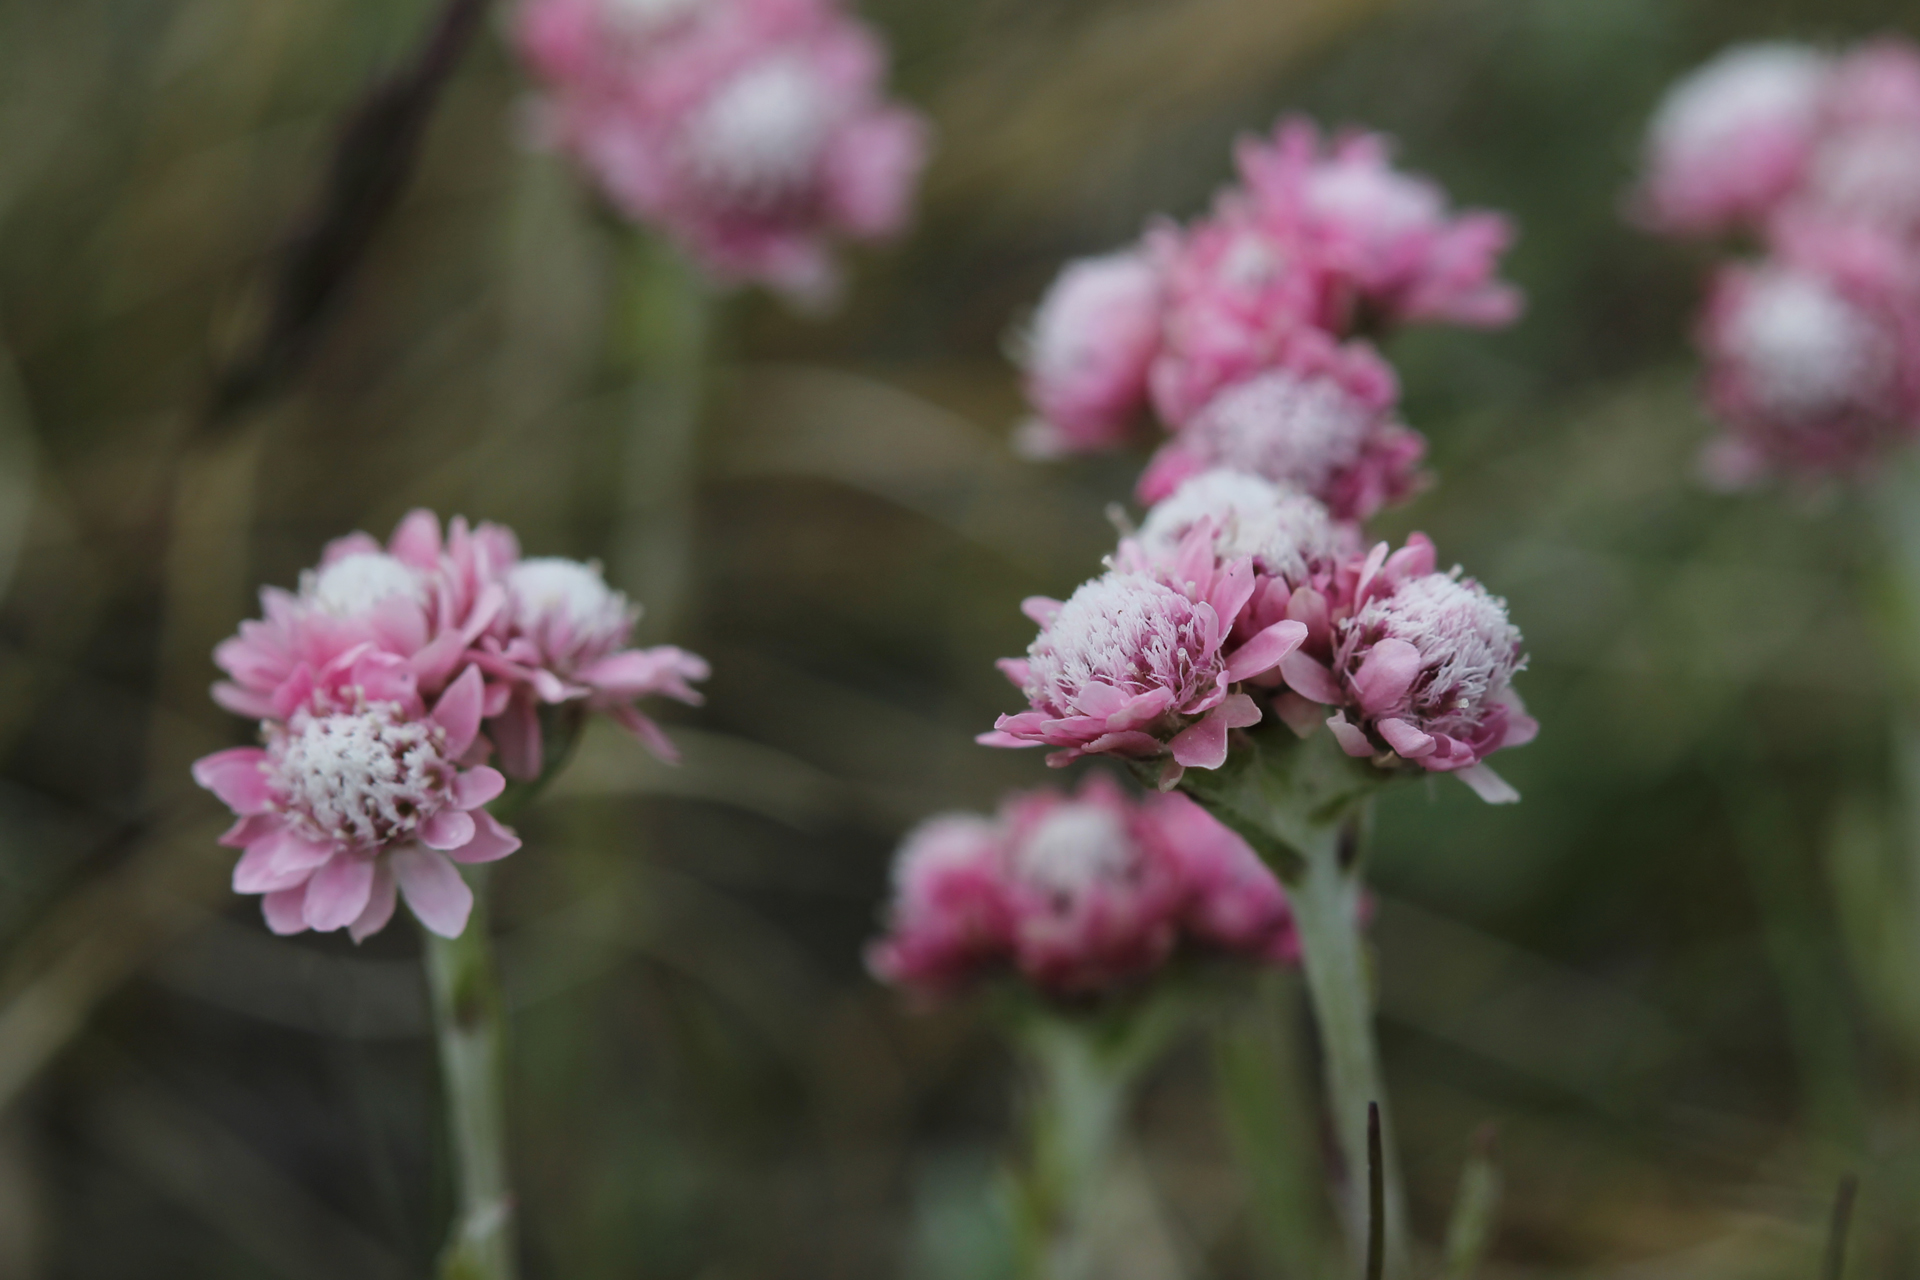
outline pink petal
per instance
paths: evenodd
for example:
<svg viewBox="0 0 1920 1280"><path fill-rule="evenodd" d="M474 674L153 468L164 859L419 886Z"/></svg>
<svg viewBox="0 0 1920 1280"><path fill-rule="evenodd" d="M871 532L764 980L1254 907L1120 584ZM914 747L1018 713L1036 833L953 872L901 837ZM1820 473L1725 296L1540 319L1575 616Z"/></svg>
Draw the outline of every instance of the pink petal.
<svg viewBox="0 0 1920 1280"><path fill-rule="evenodd" d="M266 811L270 802L270 794L263 766L267 752L258 748L233 748L201 758L193 764L191 772L196 783L211 791L237 814L248 815Z"/></svg>
<svg viewBox="0 0 1920 1280"><path fill-rule="evenodd" d="M1388 557L1382 570L1391 586L1409 578L1423 576L1435 572L1436 554L1434 545L1424 533L1416 532L1409 535L1406 546Z"/></svg>
<svg viewBox="0 0 1920 1280"><path fill-rule="evenodd" d="M1229 656L1225 672L1229 681L1241 681L1268 671L1279 665L1286 656L1296 651L1305 640L1308 633L1305 625L1296 621L1279 621L1266 628Z"/></svg>
<svg viewBox="0 0 1920 1280"><path fill-rule="evenodd" d="M243 849L279 829L284 821L278 814L249 814L238 818L232 826L218 838L217 843L225 847Z"/></svg>
<svg viewBox="0 0 1920 1280"><path fill-rule="evenodd" d="M343 928L357 918L368 905L373 879L373 858L357 853L344 852L336 854L308 880L304 914L306 924L320 933Z"/></svg>
<svg viewBox="0 0 1920 1280"><path fill-rule="evenodd" d="M1063 607L1062 602L1048 597L1034 596L1023 600L1020 605L1020 611L1042 629L1046 628Z"/></svg>
<svg viewBox="0 0 1920 1280"><path fill-rule="evenodd" d="M442 937L457 937L463 932L473 905L473 894L458 871L443 853L411 846L391 854L393 868L408 906L425 927Z"/></svg>
<svg viewBox="0 0 1920 1280"><path fill-rule="evenodd" d="M1151 735L1133 730L1127 730L1102 735L1087 742L1083 752L1091 754L1109 754L1133 757L1150 757L1162 753L1163 745L1159 739ZM1031 745L1026 742L1017 745Z"/></svg>
<svg viewBox="0 0 1920 1280"><path fill-rule="evenodd" d="M473 815L476 823L475 834L469 843L449 853L456 862L469 864L495 861L517 851L522 845L522 841L512 829L505 826L484 810L476 810Z"/></svg>
<svg viewBox="0 0 1920 1280"><path fill-rule="evenodd" d="M447 737L445 752L448 757L456 758L464 754L479 729L484 693L484 680L479 668L470 664L448 688L433 709L432 719L445 730Z"/></svg>
<svg viewBox="0 0 1920 1280"><path fill-rule="evenodd" d="M1028 738L1017 737L998 729L976 734L974 741L979 745L1000 748L1028 748L1042 745L1039 740Z"/></svg>
<svg viewBox="0 0 1920 1280"><path fill-rule="evenodd" d="M498 770L484 765L468 769L456 775L453 787L454 806L462 810L472 810L497 798L505 790L506 780Z"/></svg>
<svg viewBox="0 0 1920 1280"><path fill-rule="evenodd" d="M268 893L262 899L262 911L266 922L273 933L284 936L306 931L307 927L304 917L304 904L308 889L304 883L296 887Z"/></svg>
<svg viewBox="0 0 1920 1280"><path fill-rule="evenodd" d="M659 759L668 764L678 764L681 758L677 747L653 720L629 705L617 704L606 709L611 718L631 733Z"/></svg>
<svg viewBox="0 0 1920 1280"><path fill-rule="evenodd" d="M1462 780L1484 801L1490 804L1505 804L1518 802L1521 794L1490 768L1482 763L1457 771L1454 775Z"/></svg>
<svg viewBox="0 0 1920 1280"><path fill-rule="evenodd" d="M1362 603L1366 600L1369 587L1386 561L1389 550L1388 544L1382 541L1372 548L1363 564L1358 578L1354 596L1355 604Z"/></svg>
<svg viewBox="0 0 1920 1280"><path fill-rule="evenodd" d="M1315 702L1325 705L1338 705L1346 700L1332 674L1323 664L1301 651L1296 649L1283 657L1278 665L1282 677L1294 691Z"/></svg>
<svg viewBox="0 0 1920 1280"><path fill-rule="evenodd" d="M249 852L260 850L266 866L274 876L294 872L308 874L326 863L336 853L332 844L312 841L282 826L276 826L250 845ZM241 892L253 892L257 890L241 890Z"/></svg>
<svg viewBox="0 0 1920 1280"><path fill-rule="evenodd" d="M1366 757L1373 754L1373 748L1363 731L1345 719L1344 713L1337 713L1325 722L1346 754L1355 757Z"/></svg>
<svg viewBox="0 0 1920 1280"><path fill-rule="evenodd" d="M503 714L491 723L492 733L500 754L501 765L508 776L522 782L538 778L542 765L542 742L537 713L529 698L522 694L514 697Z"/></svg>
<svg viewBox="0 0 1920 1280"><path fill-rule="evenodd" d="M1076 707L1082 714L1104 720L1128 705L1132 699L1126 692L1114 686L1094 681L1086 684L1078 691L1074 699Z"/></svg>
<svg viewBox="0 0 1920 1280"><path fill-rule="evenodd" d="M1107 718L1107 728L1114 731L1132 729L1156 719L1174 702L1175 692L1165 686L1149 690L1133 697L1125 706Z"/></svg>
<svg viewBox="0 0 1920 1280"><path fill-rule="evenodd" d="M377 864L367 906L348 927L350 936L356 944L382 929L390 920L395 909L397 894L395 876L390 868L382 862Z"/></svg>
<svg viewBox="0 0 1920 1280"><path fill-rule="evenodd" d="M444 851L461 847L473 838L476 826L473 817L463 810L450 808L435 812L419 829L419 839L430 848Z"/></svg>
<svg viewBox="0 0 1920 1280"><path fill-rule="evenodd" d="M995 665L1017 690L1024 690L1030 678L1030 663L1024 658L1005 658L996 661Z"/></svg>
<svg viewBox="0 0 1920 1280"><path fill-rule="evenodd" d="M1322 711L1319 705L1291 691L1285 691L1276 696L1271 703L1275 713L1300 739L1308 738L1322 723Z"/></svg>
<svg viewBox="0 0 1920 1280"><path fill-rule="evenodd" d="M1216 581L1207 601L1220 619L1223 634L1232 629L1241 612L1252 597L1256 583L1251 557L1242 557L1231 565L1223 576Z"/></svg>
<svg viewBox="0 0 1920 1280"><path fill-rule="evenodd" d="M1259 706L1251 696L1243 693L1231 695L1222 702L1217 713L1224 716L1228 728L1245 728L1259 723L1262 718L1262 713Z"/></svg>
<svg viewBox="0 0 1920 1280"><path fill-rule="evenodd" d="M273 710L273 700L269 695L245 689L231 682L218 682L211 687L212 699L224 709L248 719L263 719L269 717Z"/></svg>
<svg viewBox="0 0 1920 1280"><path fill-rule="evenodd" d="M1407 721L1397 718L1387 718L1379 721L1375 727L1397 754L1406 759L1416 760L1432 754L1438 745L1434 736L1424 733Z"/></svg>
<svg viewBox="0 0 1920 1280"><path fill-rule="evenodd" d="M1228 751L1228 719L1221 709L1217 709L1173 738L1168 745L1174 760L1183 767L1216 769L1226 762Z"/></svg>
<svg viewBox="0 0 1920 1280"><path fill-rule="evenodd" d="M442 542L438 517L431 510L415 509L407 514L397 527L389 542L389 554L417 569L432 570L437 567L442 548Z"/></svg>
<svg viewBox="0 0 1920 1280"><path fill-rule="evenodd" d="M311 875L311 869L275 867L272 859L273 848L269 842L261 841L246 850L236 864L231 877L231 887L238 894L260 894L280 891L304 884Z"/></svg>
<svg viewBox="0 0 1920 1280"><path fill-rule="evenodd" d="M1406 641L1388 638L1376 643L1353 676L1352 683L1362 708L1370 714L1380 712L1399 704L1406 695L1420 671L1422 659L1419 650Z"/></svg>

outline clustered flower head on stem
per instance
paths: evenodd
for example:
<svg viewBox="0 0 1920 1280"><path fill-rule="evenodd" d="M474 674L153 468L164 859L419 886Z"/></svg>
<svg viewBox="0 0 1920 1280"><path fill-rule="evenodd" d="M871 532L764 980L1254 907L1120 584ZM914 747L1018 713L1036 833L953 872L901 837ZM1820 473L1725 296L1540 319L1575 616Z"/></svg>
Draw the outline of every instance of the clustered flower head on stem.
<svg viewBox="0 0 1920 1280"><path fill-rule="evenodd" d="M1643 224L1670 235L1736 233L1757 239L1764 256L1723 265L1715 274L1696 338L1706 360L1706 398L1723 431L1702 456L1706 478L1720 488L1746 487L1776 474L1811 480L1866 475L1891 450L1920 435L1920 49L1887 37L1838 56L1795 45L1744 46L1726 52L1671 90L1650 129L1646 175L1634 203Z"/></svg>
<svg viewBox="0 0 1920 1280"><path fill-rule="evenodd" d="M993 818L954 813L932 819L909 835L896 858L887 934L869 949L869 966L882 978L927 999L955 996L997 975L1017 975L1051 1000L1082 1000L1136 987L1181 951L1230 955L1273 964L1298 957L1287 900L1278 882L1245 843L1179 793L1131 799L1111 778L1094 773L1071 796L1050 790L1012 795Z"/></svg>
<svg viewBox="0 0 1920 1280"><path fill-rule="evenodd" d="M880 39L832 0L523 0L516 19L516 46L539 87L532 114L535 139L575 159L620 213L665 230L722 282L765 283L810 304L827 300L837 287L832 241L881 239L897 233L907 220L930 134L922 117L885 99L886 52Z"/></svg>
<svg viewBox="0 0 1920 1280"><path fill-rule="evenodd" d="M532 781L544 765L539 707L574 705L611 714L658 754L672 759L671 742L633 704L654 693L697 704L692 682L709 674L705 661L670 645L641 651L628 646L637 610L604 583L597 566L556 559L521 559L516 538L503 527L453 519L444 537L437 516L420 510L405 517L386 546L361 533L330 543L318 568L302 574L299 591L263 590L263 614L215 649L215 661L230 677L213 689L221 706L260 721L264 747L222 751L197 762L193 775L240 816L222 842L246 850L233 875L236 892L262 895L267 922L277 933L348 928L357 941L385 925L400 894L427 928L448 937L462 931L473 899L452 862L489 862L516 850L520 840L481 807L503 792L507 777L486 762L496 754L506 775Z"/></svg>
<svg viewBox="0 0 1920 1280"><path fill-rule="evenodd" d="M1141 501L1156 502L1198 471L1230 466L1308 491L1345 519L1363 519L1419 489L1425 440L1397 419L1398 379L1366 339L1410 323L1502 326L1519 314L1521 295L1498 277L1498 262L1513 238L1509 221L1488 211L1453 211L1438 185L1394 168L1388 139L1352 130L1326 143L1312 122L1289 117L1267 137L1244 139L1238 150L1239 182L1219 193L1210 212L1186 225L1161 220L1130 250L1070 264L1045 297L1021 349L1034 416L1019 439L1025 453L1045 456L1110 448L1132 440L1146 409L1172 434L1139 482Z"/></svg>

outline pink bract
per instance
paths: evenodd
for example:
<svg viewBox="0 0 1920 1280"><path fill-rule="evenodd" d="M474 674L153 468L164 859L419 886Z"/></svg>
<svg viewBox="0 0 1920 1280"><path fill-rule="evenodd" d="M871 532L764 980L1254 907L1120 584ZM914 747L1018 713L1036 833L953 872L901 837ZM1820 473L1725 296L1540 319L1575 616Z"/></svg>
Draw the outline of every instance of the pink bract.
<svg viewBox="0 0 1920 1280"><path fill-rule="evenodd" d="M1323 277L1322 326L1335 333L1373 332L1407 323L1438 322L1492 328L1513 322L1522 308L1519 290L1498 278L1499 261L1513 240L1513 226L1504 216L1480 209L1453 213L1443 190L1434 182L1399 171L1392 164L1392 143L1380 133L1344 132L1323 149L1319 131L1311 121L1298 117L1281 120L1269 139L1243 139L1236 152L1242 181L1267 221L1299 226Z"/></svg>
<svg viewBox="0 0 1920 1280"><path fill-rule="evenodd" d="M1043 628L1023 659L1003 659L999 667L1028 698L1030 711L999 717L994 730L977 739L984 745L1008 747L1052 746L1048 764L1059 767L1085 754L1109 754L1137 760L1160 760L1160 785L1171 789L1186 768L1217 769L1227 758L1229 730L1258 723L1262 712L1238 684L1272 670L1304 639L1305 627L1284 619L1243 640L1234 635L1235 624L1253 596L1257 580L1250 556L1222 566L1212 556L1207 530L1193 536L1194 549L1165 573L1118 566L1078 589L1065 603L1034 597L1022 609Z"/></svg>
<svg viewBox="0 0 1920 1280"><path fill-rule="evenodd" d="M1764 221L1801 181L1816 141L1832 76L1832 60L1808 47L1783 43L1742 45L1729 49L1672 87L1655 112L1645 147L1645 176L1634 201L1637 217L1652 228L1674 234L1708 234Z"/></svg>
<svg viewBox="0 0 1920 1280"><path fill-rule="evenodd" d="M1027 396L1037 416L1023 428L1017 444L1026 455L1041 458L1103 450L1124 443L1132 435L1146 406L1148 369L1160 345L1161 293L1158 271L1145 253L1131 251L1071 262L1056 279L1041 302L1022 344Z"/></svg>
<svg viewBox="0 0 1920 1280"><path fill-rule="evenodd" d="M245 850L232 876L236 893L263 895L264 916L275 933L348 929L357 942L387 924L399 894L428 929L455 937L465 928L473 897L452 863L493 861L516 850L521 841L480 806L502 793L506 781L496 770L469 760L478 739L484 686L478 669L469 666L428 711L418 693L416 680L401 658L363 646L314 673L306 696L285 723L269 723L266 748L239 748L208 755L194 765L194 779L228 804L240 818L220 842Z"/></svg>
<svg viewBox="0 0 1920 1280"><path fill-rule="evenodd" d="M1316 496L1340 519L1360 521L1416 492L1424 478L1419 468L1427 447L1423 436L1400 423L1394 413L1397 390L1389 368L1365 346L1325 352L1328 358L1300 368L1277 367L1224 388L1157 452L1137 485L1136 496L1148 504L1164 498L1188 477L1217 467L1243 471Z"/></svg>
<svg viewBox="0 0 1920 1280"><path fill-rule="evenodd" d="M1091 774L1072 797L1046 790L1010 796L994 819L952 814L931 820L909 836L896 860L887 935L868 950L874 973L924 998L949 996L995 974L1017 974L1045 996L1058 999L1086 998L1122 989L1147 979L1184 947L1270 962L1290 961L1298 954L1285 893L1250 848L1182 795L1159 795L1131 800L1109 777Z"/></svg>
<svg viewBox="0 0 1920 1280"><path fill-rule="evenodd" d="M904 226L929 140L921 117L884 100L885 50L875 35L828 0L527 0L518 13L516 44L542 88L534 115L538 139L570 155L590 173L608 200L626 216L662 227L722 282L763 282L805 301L822 302L837 286L830 242L886 238Z"/></svg>

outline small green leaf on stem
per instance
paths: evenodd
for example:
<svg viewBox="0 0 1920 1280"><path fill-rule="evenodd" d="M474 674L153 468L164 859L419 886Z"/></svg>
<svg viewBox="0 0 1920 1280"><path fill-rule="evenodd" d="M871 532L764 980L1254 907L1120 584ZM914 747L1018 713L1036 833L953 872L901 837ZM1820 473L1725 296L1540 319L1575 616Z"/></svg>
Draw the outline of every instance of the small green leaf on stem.
<svg viewBox="0 0 1920 1280"><path fill-rule="evenodd" d="M1478 1270L1493 1236L1502 1195L1502 1180L1495 1158L1496 1128L1488 1123L1476 1133L1462 1171L1445 1243L1445 1280L1469 1280Z"/></svg>

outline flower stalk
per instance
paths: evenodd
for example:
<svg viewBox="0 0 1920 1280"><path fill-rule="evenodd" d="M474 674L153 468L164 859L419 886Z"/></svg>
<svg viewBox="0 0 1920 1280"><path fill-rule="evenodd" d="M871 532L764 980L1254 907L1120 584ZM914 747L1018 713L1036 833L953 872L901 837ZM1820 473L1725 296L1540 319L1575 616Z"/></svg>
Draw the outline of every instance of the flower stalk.
<svg viewBox="0 0 1920 1280"><path fill-rule="evenodd" d="M1385 1260L1387 1275L1405 1275L1406 1246L1405 1207L1373 1024L1374 1004L1370 967L1361 933L1363 884L1358 836L1371 795L1390 774L1346 756L1328 732L1297 740L1284 728L1269 725L1251 735L1219 771L1188 771L1182 786L1219 819L1243 836L1273 867L1287 888L1301 945L1303 966L1322 1049L1324 1085L1344 1170L1339 1216L1355 1260L1365 1257L1368 1229L1369 1105L1379 1103L1383 1153Z"/></svg>

